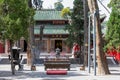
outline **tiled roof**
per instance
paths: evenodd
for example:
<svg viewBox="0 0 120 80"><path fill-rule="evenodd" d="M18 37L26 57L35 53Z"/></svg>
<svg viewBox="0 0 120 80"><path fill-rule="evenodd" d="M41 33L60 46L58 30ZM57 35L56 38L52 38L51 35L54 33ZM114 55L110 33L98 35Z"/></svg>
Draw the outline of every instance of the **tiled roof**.
<svg viewBox="0 0 120 80"><path fill-rule="evenodd" d="M66 19L62 17L61 17L60 13L61 15L61 11L57 11L52 9L48 10L42 10L36 11L36 14L34 16L34 20L68 20Z"/></svg>
<svg viewBox="0 0 120 80"><path fill-rule="evenodd" d="M68 31L64 29L64 25L45 25L45 28L43 30L43 34L69 34L69 32ZM34 34L40 34L40 27L39 26L41 25L36 25L34 28Z"/></svg>

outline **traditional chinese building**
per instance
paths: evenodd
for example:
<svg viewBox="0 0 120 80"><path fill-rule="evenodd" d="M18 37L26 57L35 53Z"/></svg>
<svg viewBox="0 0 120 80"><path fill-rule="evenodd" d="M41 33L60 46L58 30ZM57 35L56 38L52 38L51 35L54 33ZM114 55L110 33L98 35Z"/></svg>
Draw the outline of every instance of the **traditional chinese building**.
<svg viewBox="0 0 120 80"><path fill-rule="evenodd" d="M66 38L67 38L69 33L67 33L69 32L65 30L65 27L68 23L68 19L66 19L62 17L61 17L60 13L61 15L61 11L57 11L52 9L48 9L44 10L36 11L36 13L34 17L35 23L34 27L35 43L39 43L40 39L40 30L41 28L39 27L44 27L43 30L42 42L37 46L40 46L42 52L51 52L55 51L56 48L59 48L62 52L66 51L65 52L67 51L67 47L64 43Z"/></svg>
<svg viewBox="0 0 120 80"><path fill-rule="evenodd" d="M44 9L46 10L42 10L36 11L36 12L34 16L35 23L34 26L34 30L35 44L41 48L41 50L40 48L41 52L54 52L56 48L58 48L62 51L60 52L66 52L66 51L68 52L67 48L68 48L64 43L69 34L68 31L65 30L65 26L68 24L68 20L62 17L61 17L60 13L61 15L61 11L57 11L53 9ZM27 42L23 39L25 38L21 38L21 40L17 42L16 41L16 46L20 47L23 52L26 52L27 50ZM5 49L2 48L1 43L0 46L0 51L3 52L8 53L9 49L9 41L6 40L5 47ZM43 30L43 34L41 43L39 45L40 39L40 32L41 34L40 30L41 28L39 27L44 27Z"/></svg>
<svg viewBox="0 0 120 80"><path fill-rule="evenodd" d="M56 47L57 48L60 48L61 52L70 52L70 48L69 47L64 44L66 43L64 43L69 34L67 30L65 30L65 27L68 23L68 19L66 19L62 17L61 16L61 11L57 11L53 9L44 9L42 10L36 11L35 15L34 16L35 23L34 26L34 31L35 43L38 44L36 45L40 47L41 52L55 52ZM25 38L21 38L21 40L17 42L16 41L17 46L21 48L23 52L26 52L27 50L27 42L23 39ZM9 43L6 39L6 41L5 45L1 43L0 46L0 53L8 53L9 49ZM43 27L43 34L41 42L40 41L41 37L40 39L41 36L40 33L42 32L40 32L42 28L40 27ZM102 18L101 16L101 21L102 23L105 18L105 14Z"/></svg>

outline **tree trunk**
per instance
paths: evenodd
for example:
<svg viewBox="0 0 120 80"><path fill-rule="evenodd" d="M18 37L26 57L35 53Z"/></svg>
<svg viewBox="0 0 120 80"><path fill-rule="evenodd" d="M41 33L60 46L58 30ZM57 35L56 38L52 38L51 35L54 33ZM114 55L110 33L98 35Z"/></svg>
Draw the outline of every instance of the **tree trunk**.
<svg viewBox="0 0 120 80"><path fill-rule="evenodd" d="M84 4L83 3L84 7L84 54L87 54L85 55L84 64L87 65L87 60L88 62L87 58L88 60L87 56L88 50L88 21L87 23L88 19L87 17L88 15L88 11L87 0L83 0Z"/></svg>
<svg viewBox="0 0 120 80"><path fill-rule="evenodd" d="M81 69L81 70L85 70L85 66L87 66L88 60L87 56L89 55L87 55L88 51L88 21L87 23L88 19L87 17L88 15L88 9L87 0L83 0L84 14L84 49L82 53L82 57L85 57L81 59L85 59L81 61L83 61L83 65Z"/></svg>
<svg viewBox="0 0 120 80"><path fill-rule="evenodd" d="M31 70L35 70L36 68L35 64L34 66L35 62L35 44L34 31L34 27L33 23L31 23L29 28L28 29L29 35L29 39L28 43L29 41L28 49L27 58L28 56L28 61L27 61L30 65L31 63ZM32 5L31 0L28 0L28 4L29 8L32 8Z"/></svg>
<svg viewBox="0 0 120 80"><path fill-rule="evenodd" d="M40 39L39 44L39 53L42 48L43 42L42 41L43 35L44 25L41 25L40 28L39 41Z"/></svg>
<svg viewBox="0 0 120 80"><path fill-rule="evenodd" d="M30 63L28 64L31 64L31 70L35 70L35 68L36 68L34 64L35 64L35 46L34 33L34 26L31 24L28 30L29 32L29 39L28 43L29 41L28 50L28 56L27 56L29 61L26 61ZM30 59L29 60L29 58L30 58Z"/></svg>
<svg viewBox="0 0 120 80"><path fill-rule="evenodd" d="M31 58L32 58L30 46L30 42L28 40L27 52L27 65L30 65L28 66L32 65L32 63Z"/></svg>
<svg viewBox="0 0 120 80"><path fill-rule="evenodd" d="M97 0L88 0L88 5L91 13L94 13L94 11L97 11L95 18L96 16L96 24L95 22L96 26L96 52L97 58L98 70L98 74L102 75L109 74L110 74L108 67L107 61L105 55L105 53L103 51L103 42L102 44L103 40L102 42L102 36L101 27L99 15L99 10L97 2ZM92 20L94 20L93 17Z"/></svg>
<svg viewBox="0 0 120 80"><path fill-rule="evenodd" d="M15 73L15 68L13 62L13 49L12 51L13 41L12 40L8 40L10 41L10 46L11 58L11 69L13 76Z"/></svg>

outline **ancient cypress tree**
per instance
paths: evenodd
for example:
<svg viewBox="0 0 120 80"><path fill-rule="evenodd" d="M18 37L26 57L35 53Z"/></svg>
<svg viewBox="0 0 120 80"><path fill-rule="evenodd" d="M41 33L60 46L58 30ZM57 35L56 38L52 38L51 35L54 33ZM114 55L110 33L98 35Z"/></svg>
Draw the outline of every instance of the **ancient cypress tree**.
<svg viewBox="0 0 120 80"><path fill-rule="evenodd" d="M0 21L1 19L0 28L0 33L2 33L1 39L2 38L4 40L8 40L10 43L10 48L11 56L13 55L12 51L12 47L14 43L22 37L24 37L27 41L28 37L28 28L30 23L34 21L33 20L34 10L29 8L28 5L28 0L0 0ZM12 63L13 65L13 60L11 60L11 63L12 74L15 74L13 69L12 67L13 67Z"/></svg>
<svg viewBox="0 0 120 80"><path fill-rule="evenodd" d="M95 12L97 13L95 15L96 21L95 25L96 24L95 28L96 26L96 54L97 58L98 70L98 74L102 75L106 74L110 74L108 67L107 61L105 55L105 53L103 51L103 42L101 28L100 20L99 13L99 9L98 5L97 0L88 0L88 4L91 14ZM93 21L94 21L93 17L92 20Z"/></svg>
<svg viewBox="0 0 120 80"><path fill-rule="evenodd" d="M62 1L57 1L59 2L54 3L55 10L61 11L64 7L62 3L60 2Z"/></svg>
<svg viewBox="0 0 120 80"><path fill-rule="evenodd" d="M71 23L69 24L72 24L68 27L69 33L70 31L70 35L69 38L73 41L71 42L76 42L80 45L84 44L83 43L84 37L83 25L84 27L83 13L84 15L83 10L83 4L82 0L75 0L74 2L73 11L71 11Z"/></svg>
<svg viewBox="0 0 120 80"><path fill-rule="evenodd" d="M116 47L118 47L120 44L120 4L119 6L120 0L111 0L110 4L108 5L112 10L112 12L111 12L109 20L107 24L107 31L105 37L107 44L106 42L106 46L107 48L111 46L112 45Z"/></svg>

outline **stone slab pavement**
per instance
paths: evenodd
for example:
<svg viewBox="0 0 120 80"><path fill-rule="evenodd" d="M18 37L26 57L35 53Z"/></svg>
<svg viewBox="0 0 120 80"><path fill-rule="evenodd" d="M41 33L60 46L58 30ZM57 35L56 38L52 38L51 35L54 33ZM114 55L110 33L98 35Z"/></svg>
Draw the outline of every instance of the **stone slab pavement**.
<svg viewBox="0 0 120 80"><path fill-rule="evenodd" d="M67 71L67 75L47 75L45 70L44 69L44 65L42 64L37 64L36 67L36 71L32 71L30 70L30 66L28 66L25 64L23 64L23 70L21 71L16 70L18 69L18 66L16 66L15 76L14 74L13 76L11 72L11 68L10 64L0 64L0 80L120 80L120 65L116 65L116 64L109 65L109 69L111 73L110 75L98 75L94 76L93 74L94 72L93 70L95 69L91 68L91 73L88 73L88 71L87 66L85 70L86 71L81 71L80 68L81 65L76 64L72 64L71 66L71 70L69 71ZM3 58L8 58L8 56L4 54L2 55L0 55L0 61ZM25 58L26 58L26 54L23 54Z"/></svg>
<svg viewBox="0 0 120 80"><path fill-rule="evenodd" d="M36 71L32 71L30 70L30 66L25 65L27 64L23 65L23 70L21 71L16 70L18 69L18 66L16 66L16 68L15 75L12 75L11 70L10 64L0 64L0 80L120 80L120 66L116 65L117 66L109 66L109 69L111 73L110 75L103 75L99 76L99 75L94 76L93 74L94 72L92 68L91 69L91 73L88 73L87 68L87 66L85 71L81 71L80 68L81 65L71 65L71 70L69 71L67 71L67 75L47 75L45 70L44 69L44 65L42 64L37 64L36 67Z"/></svg>

